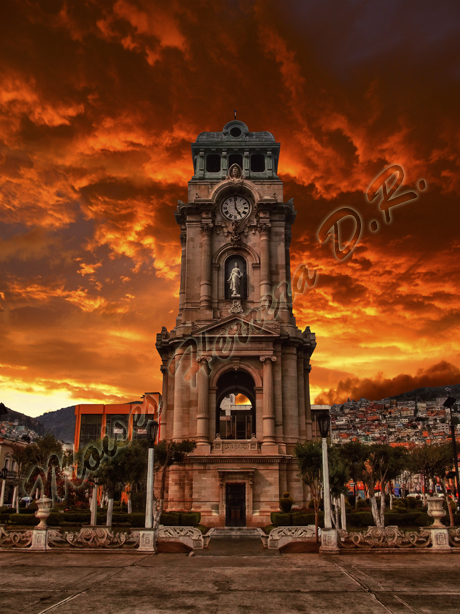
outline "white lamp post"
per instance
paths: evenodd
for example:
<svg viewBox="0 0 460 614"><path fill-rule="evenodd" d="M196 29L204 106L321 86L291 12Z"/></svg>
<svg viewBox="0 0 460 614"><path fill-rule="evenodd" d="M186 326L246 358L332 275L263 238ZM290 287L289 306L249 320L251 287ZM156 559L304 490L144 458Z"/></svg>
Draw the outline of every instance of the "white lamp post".
<svg viewBox="0 0 460 614"><path fill-rule="evenodd" d="M97 522L97 500L98 484L99 480L97 477L93 478L93 484L91 506L91 516L90 525L92 526L96 526Z"/></svg>
<svg viewBox="0 0 460 614"><path fill-rule="evenodd" d="M148 422L147 429L147 436L149 445L148 454L147 490L146 497L145 528L150 530L153 526L153 510L154 478L154 447L159 425L157 421L153 420Z"/></svg>
<svg viewBox="0 0 460 614"><path fill-rule="evenodd" d="M325 529L332 529L330 496L329 473L328 463L327 440L329 429L330 418L328 413L324 412L318 415L317 419L322 440L322 456L323 478L324 502L324 521Z"/></svg>
<svg viewBox="0 0 460 614"><path fill-rule="evenodd" d="M330 420L329 412L321 412L317 417L318 424L322 440L322 455L323 477L324 522L324 529L321 534L321 552L338 553L337 536L337 530L332 529L330 493L327 442L327 438L329 430Z"/></svg>

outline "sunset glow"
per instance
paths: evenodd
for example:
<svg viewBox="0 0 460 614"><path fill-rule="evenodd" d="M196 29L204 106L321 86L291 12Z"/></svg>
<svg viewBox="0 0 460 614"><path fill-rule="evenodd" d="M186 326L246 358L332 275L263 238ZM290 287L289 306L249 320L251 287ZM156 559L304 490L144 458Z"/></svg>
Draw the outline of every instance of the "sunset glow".
<svg viewBox="0 0 460 614"><path fill-rule="evenodd" d="M190 145L202 131L220 131L235 113L253 131L269 130L281 144L279 174L284 183L284 201L293 198L297 214L291 245L291 273L303 264L318 274L316 285L295 296L294 307L298 328L310 327L317 339L311 375L312 402L327 403L354 397L380 398L420 387L460 383L460 215L458 42L451 24L458 20L460 8L432 3L414 7L410 2L387 2L384 12L368 8L357 14L338 1L302 3L290 1L164 3L141 0L13 0L2 7L0 46L0 401L14 410L33 415L79 403L119 403L138 399L146 391L161 391L160 359L154 344L162 325L172 330L177 316L181 249L174 213L178 199L187 201L187 184L193 173ZM332 235L322 244L317 233L328 216L344 206L356 210L362 223L360 237L351 255L339 261L334 255ZM365 193L376 177L392 164L404 170L403 191L416 190L417 198L390 209L391 221L387 222L378 197L370 203ZM341 248L354 233L354 221L340 221Z"/></svg>

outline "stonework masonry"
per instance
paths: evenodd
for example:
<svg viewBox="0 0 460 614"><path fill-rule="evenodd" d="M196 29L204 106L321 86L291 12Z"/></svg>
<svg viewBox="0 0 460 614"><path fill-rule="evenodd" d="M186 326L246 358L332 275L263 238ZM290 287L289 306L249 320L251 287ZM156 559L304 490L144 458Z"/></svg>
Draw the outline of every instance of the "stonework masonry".
<svg viewBox="0 0 460 614"><path fill-rule="evenodd" d="M309 385L310 359L316 345L315 336L308 327L303 331L298 329L292 311L289 250L292 226L296 215L292 201L283 202L283 185L277 174L280 146L269 132L250 132L243 122L232 120L219 132L203 132L191 146L195 172L189 184L187 203L179 201L175 217L179 226L182 251L178 318L174 330L163 329L157 336L157 348L162 360L162 437L171 440L194 439L198 444L186 464L171 467L167 495L167 509L200 510L203 523L209 526L239 525L262 526L269 523L270 512L279 510L279 497L288 489L298 506L306 504L306 491L300 479L293 452L297 442L312 439L312 423ZM229 394L239 395L246 401L227 412L220 407Z"/></svg>

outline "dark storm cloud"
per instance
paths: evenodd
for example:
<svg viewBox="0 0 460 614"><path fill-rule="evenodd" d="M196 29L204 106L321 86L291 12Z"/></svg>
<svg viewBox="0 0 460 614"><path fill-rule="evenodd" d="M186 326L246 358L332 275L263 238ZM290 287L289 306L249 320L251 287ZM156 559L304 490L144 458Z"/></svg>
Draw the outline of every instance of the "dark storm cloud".
<svg viewBox="0 0 460 614"><path fill-rule="evenodd" d="M430 347L432 362L458 362L458 303L453 288L459 285L458 194L460 190L458 160L460 91L455 26L460 15L457 3L428 4L390 1L383 6L361 1L214 3L208 0L193 4L175 0L168 4L143 0L8 0L0 6L0 211L1 219L0 324L5 332L1 349L12 348L17 365L6 377L7 385L33 388L34 376L48 393L54 387L41 365L78 362L89 345L95 371L74 369L75 381L64 382L67 372L56 371L56 386L86 399L131 397L141 389L160 388L159 359L152 348L159 325L174 326L180 257L179 230L173 216L177 199L187 200L187 183L193 172L190 144L202 130L221 130L236 109L251 130L270 130L282 145L279 171L285 183L285 200L294 196L298 217L293 229L292 262L318 272L318 284L294 302L299 326L311 325L319 337L311 380L317 393L354 373L371 378L382 369L388 379L420 368L421 355L416 344L426 345L433 330L439 331L439 347ZM377 204L367 202L365 193L374 178L390 164L400 164L405 170L404 187L414 189L421 178L429 185L416 201L391 210L392 222L386 225ZM352 256L340 263L334 256L331 238L321 245L317 231L330 214L344 206L354 208L362 220L362 234ZM345 244L353 230L350 219L340 226ZM63 340L53 346L53 359L45 355L49 339ZM128 356L130 378L125 376L123 355ZM372 220L380 222L377 233L368 229ZM66 346L81 337L73 353Z"/></svg>

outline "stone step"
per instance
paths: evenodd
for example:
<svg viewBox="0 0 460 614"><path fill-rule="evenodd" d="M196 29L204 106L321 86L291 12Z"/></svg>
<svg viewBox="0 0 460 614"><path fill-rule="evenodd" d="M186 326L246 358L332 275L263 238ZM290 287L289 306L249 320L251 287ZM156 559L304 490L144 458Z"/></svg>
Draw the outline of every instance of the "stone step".
<svg viewBox="0 0 460 614"><path fill-rule="evenodd" d="M242 527L218 527L212 529L211 538L224 537L232 537L236 538L241 537L259 537L263 533L260 528Z"/></svg>

